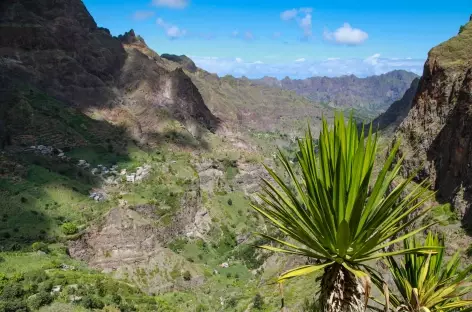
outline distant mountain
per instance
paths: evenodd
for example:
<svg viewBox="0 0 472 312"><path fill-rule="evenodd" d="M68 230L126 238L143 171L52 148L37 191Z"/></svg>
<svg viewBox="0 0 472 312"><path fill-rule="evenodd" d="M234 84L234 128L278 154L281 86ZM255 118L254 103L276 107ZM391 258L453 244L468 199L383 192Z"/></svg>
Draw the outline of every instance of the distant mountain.
<svg viewBox="0 0 472 312"><path fill-rule="evenodd" d="M471 21L463 27L458 35L432 49L429 53L414 101L408 115L400 125L396 134L403 142L401 152L405 158L405 167L406 173L413 173L418 168L422 168L417 177L430 180L432 187L438 191L439 198L453 203L457 211L462 214L464 224L470 227L472 222L472 114L472 15Z"/></svg>
<svg viewBox="0 0 472 312"><path fill-rule="evenodd" d="M368 110L374 113L384 112L392 102L399 100L410 86L413 80L418 77L416 74L402 70L396 70L382 75L359 78L353 75L330 78L331 77L313 77L305 79L291 79L287 77L281 80L271 77L266 77L259 79L251 80L255 84L270 86L294 91L298 94L306 97L315 102L324 103L332 107L342 109L351 108Z"/></svg>

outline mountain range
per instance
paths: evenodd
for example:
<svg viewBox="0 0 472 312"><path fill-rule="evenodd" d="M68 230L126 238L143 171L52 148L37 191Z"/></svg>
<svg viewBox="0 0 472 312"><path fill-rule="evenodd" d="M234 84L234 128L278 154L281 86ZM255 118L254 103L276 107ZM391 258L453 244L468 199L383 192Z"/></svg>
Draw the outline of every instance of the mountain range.
<svg viewBox="0 0 472 312"><path fill-rule="evenodd" d="M380 75L363 78L359 78L353 75L337 77L314 77L303 79L291 79L287 77L281 80L275 78L269 77L253 80L254 84L270 86L294 91L298 94L306 97L315 102L323 103L333 108L340 109L360 109L375 114L383 112L395 101L399 100L410 86L413 80L418 77L416 74L402 70L397 70Z"/></svg>
<svg viewBox="0 0 472 312"><path fill-rule="evenodd" d="M470 157L472 150L470 122L472 56L469 48L472 42L472 22L465 25L459 35L431 50L422 77L401 70L366 78L347 76L336 78L316 77L300 80L265 78L258 80L228 76L220 77L197 67L186 55L157 54L132 30L114 38L106 28L99 27L80 0L17 0L0 2L0 310L11 311L182 311L278 311L281 293L271 283L282 271L307 262L306 258L281 256L253 248L267 241L252 234L269 228L262 218L249 207L257 201L261 178L269 178L261 163L280 173L282 167L273 157L278 148L296 162L297 139L309 124L316 134L320 129L322 115L331 123L335 108L342 110L353 108L375 118L374 124L387 151L395 138L402 139L401 153L406 159L405 173L412 172L421 163L427 163L415 180L429 180L439 195L438 200L453 203L452 211L435 211L426 217L446 224L441 230L452 240L450 250L465 249L472 243L458 225L457 210L464 224L470 224L471 186ZM290 311L309 311L314 294L315 276L306 276L284 286L284 302Z"/></svg>

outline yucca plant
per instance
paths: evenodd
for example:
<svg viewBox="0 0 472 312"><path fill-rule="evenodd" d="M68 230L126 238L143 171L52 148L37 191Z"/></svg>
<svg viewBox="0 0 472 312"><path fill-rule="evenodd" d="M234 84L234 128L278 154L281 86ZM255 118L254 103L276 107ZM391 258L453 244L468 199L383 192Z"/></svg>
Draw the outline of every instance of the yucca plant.
<svg viewBox="0 0 472 312"><path fill-rule="evenodd" d="M384 304L389 310L408 312L433 312L437 311L446 312L460 309L465 307L472 306L472 300L462 300L463 296L472 291L472 266L469 266L463 270L459 269L460 261L459 251L448 261L445 260L445 246L443 237L429 233L423 245L422 246L415 237L404 241L404 248L409 249L421 247L439 246L443 247L437 253L433 253L429 255L415 254L408 254L403 256L403 261L398 261L393 257L387 257L387 263L398 292L396 293L386 292L386 300ZM377 276L373 281L380 287L383 282Z"/></svg>
<svg viewBox="0 0 472 312"><path fill-rule="evenodd" d="M318 259L322 263L299 267L284 273L279 277L278 282L324 269L319 296L319 305L322 311L364 311L369 283L365 283L370 269L368 263L387 256L415 253L430 249L423 247L413 247L385 253L386 248L426 229L430 224L405 233L406 229L425 214L428 209L420 209L428 197L422 184L408 192L407 187L413 177L399 181L391 188L393 181L397 178L402 161L394 162L399 144L394 145L376 178L373 173L377 150L377 135L372 135L372 125L366 137L362 126L360 132L352 117L346 122L343 116L340 112L335 118L334 127L330 128L324 118L316 153L311 132L308 128L305 138L299 141L298 163L292 165L281 151L278 156L288 177L287 181L267 166L265 166L273 181L263 180L263 189L260 195L261 203L252 206L289 238L284 240L265 234L259 234L275 242L279 247L269 245L259 246L268 250Z"/></svg>

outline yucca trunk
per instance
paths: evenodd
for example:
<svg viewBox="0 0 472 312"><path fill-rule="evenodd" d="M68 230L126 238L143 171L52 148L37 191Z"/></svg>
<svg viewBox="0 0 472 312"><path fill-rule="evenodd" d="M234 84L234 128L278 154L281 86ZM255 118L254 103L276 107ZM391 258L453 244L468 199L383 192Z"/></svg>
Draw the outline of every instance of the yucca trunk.
<svg viewBox="0 0 472 312"><path fill-rule="evenodd" d="M326 268L321 281L320 302L321 312L365 312L364 295L364 289L356 276L339 264L334 264Z"/></svg>

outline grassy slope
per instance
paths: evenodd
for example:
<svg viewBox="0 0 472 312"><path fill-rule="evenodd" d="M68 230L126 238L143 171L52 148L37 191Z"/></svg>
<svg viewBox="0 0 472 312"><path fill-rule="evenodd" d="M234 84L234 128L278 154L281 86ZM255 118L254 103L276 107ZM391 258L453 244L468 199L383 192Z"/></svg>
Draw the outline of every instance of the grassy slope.
<svg viewBox="0 0 472 312"><path fill-rule="evenodd" d="M215 115L234 125L240 126L241 130L278 132L289 134L294 134L305 128L308 121L314 125L319 124L322 115L332 117L332 110L322 105L314 103L303 97L297 95L293 92L269 87L252 85L250 81L227 76L220 78L200 69L195 73L188 74L199 89L206 103Z"/></svg>
<svg viewBox="0 0 472 312"><path fill-rule="evenodd" d="M35 118L31 118L30 133L46 134L33 141L20 142L20 144L69 145L73 147L64 154L72 159L66 162L57 158L13 150L0 156L1 171L0 180L0 226L0 271L3 275L0 289L19 285L25 292L16 299L0 297L0 302L15 301L29 302L27 298L50 281L58 285L80 284L81 290L106 305L118 307L111 294L118 293L123 303L135 307L140 311L155 311L157 305L163 311L214 311L219 308L228 311L243 311L251 304L256 293L260 293L264 299L266 311L272 311L281 303L277 287L266 283L282 268L284 260L279 258L278 271L254 272L268 256L257 253L254 247L253 230L262 224L260 219L249 207L250 201L241 191L219 191L214 195L203 194L203 204L208 210L214 223L206 241L177 238L167 247L202 269L206 281L194 289L155 296L146 295L128 281L114 280L99 272L87 268L86 264L70 259L65 253L66 241L74 236L66 236L61 229L64 223L76 223L80 232L112 208L117 206L120 199L127 200L130 205L137 204L159 203L164 227L167 214L171 214L179 209L178 200L185 190L186 181L195 179L194 157L210 158L229 163L236 160L259 161L264 158L260 153L231 148L226 139L207 133L208 149L194 153L174 142L186 134L179 135L181 128L173 128L175 132L158 146L150 150L144 150L133 143L124 141L122 129L113 125L103 123L98 116L91 117L69 109L37 90L19 93L25 106ZM109 167L113 164L131 170L145 163L152 163L152 175L144 183L105 187L109 200L97 203L88 197L93 188L102 188L101 181L75 165L82 158L94 166L101 164ZM286 288L287 306L299 306L305 297L314 295L311 287L304 286L314 284L313 277L298 280ZM44 311L84 310L83 304L69 305L68 292L62 292L54 300L54 304ZM287 139L279 134L261 132L274 138L262 140L268 146ZM224 174L224 183L230 184L237 172L229 165ZM238 246L235 241L237 234L247 235L248 240ZM32 245L36 242L42 242L45 253L34 251ZM74 265L75 271L61 271L60 264ZM99 280L108 281L103 293L96 284ZM72 141L66 143L57 134L65 132ZM226 269L218 266L229 259L232 266ZM169 273L175 279L182 278L179 271ZM37 280L23 276L40 275L47 275ZM48 130L39 127L48 120ZM257 141L256 136L246 139ZM225 301L222 307L220 297ZM214 274L215 268L220 274Z"/></svg>
<svg viewBox="0 0 472 312"><path fill-rule="evenodd" d="M472 22L468 22L470 23L465 24L460 34L444 42L431 50L429 54L429 58L438 61L445 68L449 68L455 70L462 68L468 64L470 64L470 60L472 59L472 52L470 48L469 48L472 41Z"/></svg>

